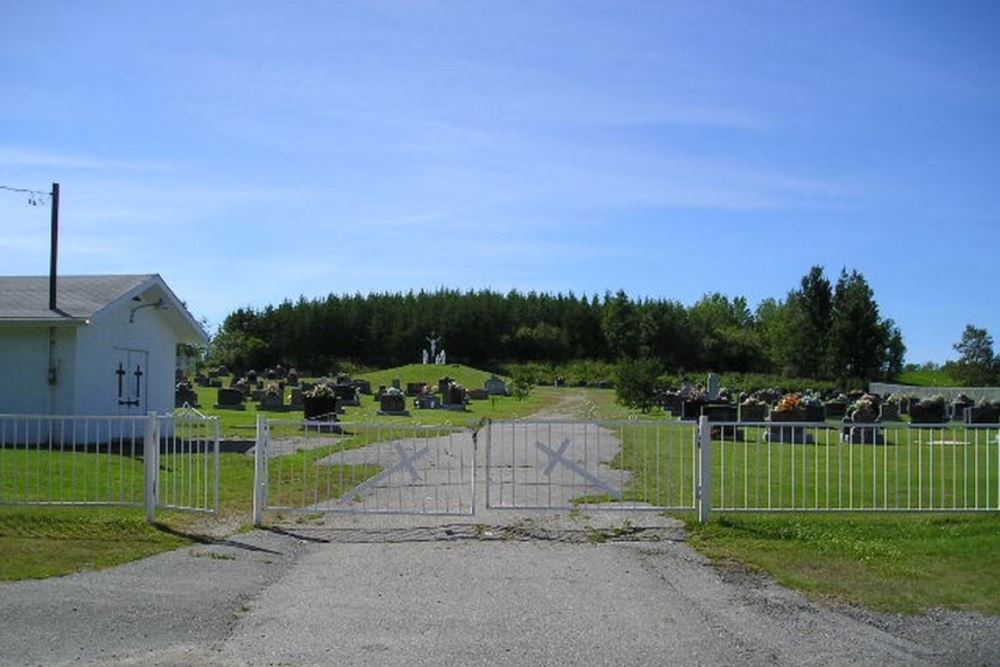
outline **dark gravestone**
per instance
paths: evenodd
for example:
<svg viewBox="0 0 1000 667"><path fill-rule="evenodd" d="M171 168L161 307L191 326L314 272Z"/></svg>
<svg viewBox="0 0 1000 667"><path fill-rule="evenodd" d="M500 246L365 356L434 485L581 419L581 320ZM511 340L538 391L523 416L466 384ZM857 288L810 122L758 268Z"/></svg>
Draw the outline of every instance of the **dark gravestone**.
<svg viewBox="0 0 1000 667"><path fill-rule="evenodd" d="M303 396L303 411L305 420L326 421L336 421L337 409L337 400L336 396Z"/></svg>
<svg viewBox="0 0 1000 667"><path fill-rule="evenodd" d="M943 404L935 403L911 402L910 407L910 422L915 425L924 424L938 424L945 423L948 419L945 408Z"/></svg>
<svg viewBox="0 0 1000 667"><path fill-rule="evenodd" d="M187 388L189 389L177 389L175 393L175 407L182 407L186 404L190 407L196 408L199 407L197 394L193 389Z"/></svg>
<svg viewBox="0 0 1000 667"><path fill-rule="evenodd" d="M669 411L674 416L679 416L681 413L681 407L682 399L678 394L670 392L664 395L661 400L661 405L663 409Z"/></svg>
<svg viewBox="0 0 1000 667"><path fill-rule="evenodd" d="M701 410L704 405L704 401L701 399L684 399L681 403L681 410L680 419L688 421L697 420L701 414Z"/></svg>
<svg viewBox="0 0 1000 667"><path fill-rule="evenodd" d="M470 400L485 400L489 398L490 394L487 389L470 389L468 395Z"/></svg>
<svg viewBox="0 0 1000 667"><path fill-rule="evenodd" d="M805 421L814 423L825 422L826 418L826 413L825 406L821 405L807 405L805 408Z"/></svg>
<svg viewBox="0 0 1000 667"><path fill-rule="evenodd" d="M768 407L762 404L754 404L744 405L742 404L739 406L738 421L743 422L762 422L766 420Z"/></svg>
<svg viewBox="0 0 1000 667"><path fill-rule="evenodd" d="M848 404L844 401L831 401L825 403L826 415L832 418L843 418L846 414Z"/></svg>
<svg viewBox="0 0 1000 667"><path fill-rule="evenodd" d="M442 398L442 402L446 405L452 406L456 406L460 405L464 406L465 402L465 389L459 385L452 384Z"/></svg>
<svg viewBox="0 0 1000 667"><path fill-rule="evenodd" d="M438 385L438 393L444 397L449 388L453 381L450 377L439 378Z"/></svg>
<svg viewBox="0 0 1000 667"><path fill-rule="evenodd" d="M405 396L401 393L384 393L380 398L380 404L381 412L387 414L402 414L406 413Z"/></svg>
<svg viewBox="0 0 1000 667"><path fill-rule="evenodd" d="M894 402L883 402L880 407L880 421L884 422L893 421L900 421L900 417L899 404Z"/></svg>
<svg viewBox="0 0 1000 667"><path fill-rule="evenodd" d="M716 403L707 403L702 408L702 414L710 423L727 422L737 422L737 406L728 404ZM711 429L711 436L713 439L736 440L744 440L744 434L742 430L733 425L727 425L723 426L713 426Z"/></svg>
<svg viewBox="0 0 1000 667"><path fill-rule="evenodd" d="M268 393L265 392L259 399L258 409L263 410L277 411L284 410L285 407L282 394Z"/></svg>
<svg viewBox="0 0 1000 667"><path fill-rule="evenodd" d="M737 421L737 406L729 404L710 403L702 406L701 415L706 417L709 422L733 422Z"/></svg>
<svg viewBox="0 0 1000 667"><path fill-rule="evenodd" d="M966 409L964 415L965 424L997 424L1000 420L1000 406L994 405L988 405L984 406L972 406Z"/></svg>
<svg viewBox="0 0 1000 667"><path fill-rule="evenodd" d="M338 405L345 405L356 406L360 405L360 401L357 398L356 387L352 384L337 384L332 386L333 391L338 400Z"/></svg>
<svg viewBox="0 0 1000 667"><path fill-rule="evenodd" d="M241 390L233 388L219 388L217 391L217 402L215 407L219 409L228 409L243 410L245 395Z"/></svg>
<svg viewBox="0 0 1000 667"><path fill-rule="evenodd" d="M422 390L426 383L418 382L407 382L406 384L405 395L413 397L418 395Z"/></svg>

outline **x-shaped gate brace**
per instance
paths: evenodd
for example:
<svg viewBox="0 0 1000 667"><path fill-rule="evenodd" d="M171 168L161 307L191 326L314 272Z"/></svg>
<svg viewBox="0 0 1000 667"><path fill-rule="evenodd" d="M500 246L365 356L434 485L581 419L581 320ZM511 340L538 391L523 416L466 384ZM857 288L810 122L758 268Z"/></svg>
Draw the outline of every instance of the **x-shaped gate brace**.
<svg viewBox="0 0 1000 667"><path fill-rule="evenodd" d="M549 479L557 463L561 464L593 485L604 490L609 495L619 500L623 497L622 491L615 489L577 463L563 457L571 442L570 438L566 438L561 443L558 449L554 451L549 447L540 442L536 442L536 446L549 457L549 462L543 472Z"/></svg>
<svg viewBox="0 0 1000 667"><path fill-rule="evenodd" d="M397 462L377 475L367 480L353 489L338 500L338 504L344 505L373 488L392 475L401 470L406 470L410 475L413 482L419 481L420 477L416 470L414 463L429 452L429 447L425 447L410 456L398 442L393 444L399 458Z"/></svg>

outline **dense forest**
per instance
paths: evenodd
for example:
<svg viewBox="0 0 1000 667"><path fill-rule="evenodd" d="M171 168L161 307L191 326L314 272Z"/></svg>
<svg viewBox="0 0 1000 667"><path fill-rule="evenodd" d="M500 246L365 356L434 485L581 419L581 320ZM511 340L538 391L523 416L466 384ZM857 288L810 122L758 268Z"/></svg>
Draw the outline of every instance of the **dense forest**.
<svg viewBox="0 0 1000 667"><path fill-rule="evenodd" d="M745 298L709 293L689 307L672 300L654 299L634 300L623 292L591 295L448 290L342 296L332 294L323 299L291 301L261 309L240 308L226 318L212 344L209 360L243 370L279 364L323 371L344 360L377 368L419 362L429 334L440 338L448 360L486 368L509 362L593 360L655 359L663 368L679 372L701 370L772 373L821 379L891 378L901 370L905 350L901 334L893 321L882 317L870 286L860 272L843 270L834 285L817 265L783 298L765 299L752 311Z"/></svg>

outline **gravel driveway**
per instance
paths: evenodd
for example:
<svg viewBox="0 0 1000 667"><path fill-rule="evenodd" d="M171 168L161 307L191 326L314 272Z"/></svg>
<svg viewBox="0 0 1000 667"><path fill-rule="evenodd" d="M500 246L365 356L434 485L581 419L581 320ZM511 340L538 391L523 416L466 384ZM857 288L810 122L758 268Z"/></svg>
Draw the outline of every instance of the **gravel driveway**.
<svg viewBox="0 0 1000 667"><path fill-rule="evenodd" d="M194 546L102 572L0 585L0 665L116 664L129 665L527 664L845 665L1000 664L1000 626L995 618L946 611L909 619L815 604L759 575L713 566L686 545L680 527L669 518L615 511L582 516L536 514L483 516L480 523L430 523L427 518L337 516L320 525L281 532L253 532L223 544Z"/></svg>

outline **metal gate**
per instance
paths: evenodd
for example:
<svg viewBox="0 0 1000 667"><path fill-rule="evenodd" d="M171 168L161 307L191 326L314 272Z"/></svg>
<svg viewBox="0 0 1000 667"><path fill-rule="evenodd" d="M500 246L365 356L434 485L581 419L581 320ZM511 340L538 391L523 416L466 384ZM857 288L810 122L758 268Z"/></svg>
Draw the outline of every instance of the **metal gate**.
<svg viewBox="0 0 1000 667"><path fill-rule="evenodd" d="M698 425L690 423L631 420L614 422L536 421L497 422L490 424L485 446L486 470L486 507L493 509L569 509L597 504L632 510L694 510L697 505L700 460L698 454Z"/></svg>
<svg viewBox="0 0 1000 667"><path fill-rule="evenodd" d="M268 420L259 416L255 454L255 473L254 522L260 524L263 511L294 512L342 512L400 514L472 515L475 511L475 430L450 426L433 426Z"/></svg>

